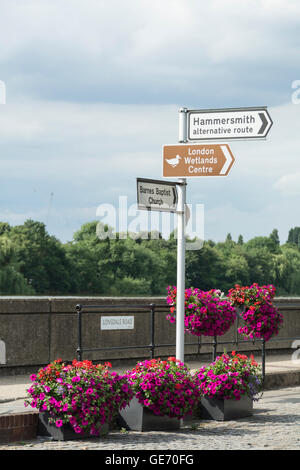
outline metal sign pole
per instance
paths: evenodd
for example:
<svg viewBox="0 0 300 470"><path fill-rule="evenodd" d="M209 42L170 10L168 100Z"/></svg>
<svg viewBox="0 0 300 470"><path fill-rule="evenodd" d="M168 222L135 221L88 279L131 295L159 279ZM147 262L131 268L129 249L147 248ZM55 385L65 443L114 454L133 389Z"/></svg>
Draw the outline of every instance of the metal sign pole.
<svg viewBox="0 0 300 470"><path fill-rule="evenodd" d="M185 217L186 195L186 178L178 178L178 193L177 216L177 283L176 306L176 358L182 362L184 362L184 325L185 303ZM179 113L179 142L187 142L186 138L187 136L187 108L180 108Z"/></svg>

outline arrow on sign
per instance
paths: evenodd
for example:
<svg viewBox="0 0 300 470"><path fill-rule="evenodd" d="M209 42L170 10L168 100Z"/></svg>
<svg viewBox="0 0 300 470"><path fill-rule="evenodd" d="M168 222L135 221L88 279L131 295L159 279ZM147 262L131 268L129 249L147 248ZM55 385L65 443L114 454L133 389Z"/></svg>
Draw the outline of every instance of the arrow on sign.
<svg viewBox="0 0 300 470"><path fill-rule="evenodd" d="M259 113L259 117L260 117L262 121L262 125L258 133L259 134L263 134L268 125L268 121L265 116L264 113Z"/></svg>
<svg viewBox="0 0 300 470"><path fill-rule="evenodd" d="M224 165L220 172L220 175L226 175L228 170L230 166L233 161L233 157L230 153L228 149L230 148L225 145L222 145L220 146L222 150L226 160Z"/></svg>
<svg viewBox="0 0 300 470"><path fill-rule="evenodd" d="M175 206L177 202L177 192L175 188L176 187L172 187L173 195L173 206Z"/></svg>

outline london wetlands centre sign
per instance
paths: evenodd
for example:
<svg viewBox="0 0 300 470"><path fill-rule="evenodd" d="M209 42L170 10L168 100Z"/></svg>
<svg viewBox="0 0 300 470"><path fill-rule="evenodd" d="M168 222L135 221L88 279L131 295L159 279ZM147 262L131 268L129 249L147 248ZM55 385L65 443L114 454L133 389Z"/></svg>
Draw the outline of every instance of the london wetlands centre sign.
<svg viewBox="0 0 300 470"><path fill-rule="evenodd" d="M192 177L215 176L227 176L235 160L233 155L228 145L226 144L210 144L192 145L180 144L178 145L168 145L163 147L163 177Z"/></svg>
<svg viewBox="0 0 300 470"><path fill-rule="evenodd" d="M188 141L226 140L255 139L264 139L267 135L273 123L266 107L257 107L255 108L238 108L207 110L188 110L187 128L187 137Z"/></svg>

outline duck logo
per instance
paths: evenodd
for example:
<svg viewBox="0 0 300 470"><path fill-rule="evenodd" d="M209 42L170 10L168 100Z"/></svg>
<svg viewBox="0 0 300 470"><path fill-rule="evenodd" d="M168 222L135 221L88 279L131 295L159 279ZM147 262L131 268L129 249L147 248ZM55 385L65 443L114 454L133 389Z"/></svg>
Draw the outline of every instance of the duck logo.
<svg viewBox="0 0 300 470"><path fill-rule="evenodd" d="M180 155L176 155L176 157L171 159L166 159L166 162L171 166L174 168L177 167L178 164L182 157Z"/></svg>

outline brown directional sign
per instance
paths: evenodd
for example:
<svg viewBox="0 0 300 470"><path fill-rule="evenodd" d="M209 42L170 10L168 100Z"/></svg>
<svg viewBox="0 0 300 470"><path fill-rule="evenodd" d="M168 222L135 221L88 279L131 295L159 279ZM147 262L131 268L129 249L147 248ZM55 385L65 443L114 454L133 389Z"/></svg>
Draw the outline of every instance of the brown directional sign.
<svg viewBox="0 0 300 470"><path fill-rule="evenodd" d="M219 176L227 176L235 160L233 155L228 145L226 144L203 144L199 145L179 144L177 145L167 145L163 147L163 177L181 177L185 178L190 177Z"/></svg>

